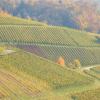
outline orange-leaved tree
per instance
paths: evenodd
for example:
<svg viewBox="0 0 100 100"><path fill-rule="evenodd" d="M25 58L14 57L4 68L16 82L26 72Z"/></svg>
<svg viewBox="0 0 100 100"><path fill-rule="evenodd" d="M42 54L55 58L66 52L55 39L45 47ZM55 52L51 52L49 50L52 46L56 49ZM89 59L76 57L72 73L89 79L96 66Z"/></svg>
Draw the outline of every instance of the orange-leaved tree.
<svg viewBox="0 0 100 100"><path fill-rule="evenodd" d="M65 66L65 62L64 58L60 56L57 62L59 65L64 66Z"/></svg>

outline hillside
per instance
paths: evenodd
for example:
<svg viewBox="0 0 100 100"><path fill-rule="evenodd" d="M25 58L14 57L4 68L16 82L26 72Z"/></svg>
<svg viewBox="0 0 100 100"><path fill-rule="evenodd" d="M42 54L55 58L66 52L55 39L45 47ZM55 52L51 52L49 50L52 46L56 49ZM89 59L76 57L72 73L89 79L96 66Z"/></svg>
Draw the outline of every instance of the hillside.
<svg viewBox="0 0 100 100"><path fill-rule="evenodd" d="M0 99L3 100L56 100L54 99L61 100L73 100L77 99L82 100L84 99L89 100L88 97L92 100L99 100L100 98L99 93L100 95L100 42L98 42L98 40L97 35L93 35L84 31L81 31L65 27L54 26L50 26L46 24L35 21L23 19L6 15L6 16L2 14L0 17L0 72ZM62 66L61 64L61 59L64 59L63 64Z"/></svg>
<svg viewBox="0 0 100 100"><path fill-rule="evenodd" d="M70 63L74 63L72 62L77 59L81 62L82 66L96 65L100 64L100 43L96 35L90 35L90 33L86 33L85 31L80 31L64 27L52 26L51 26L36 22L37 21L30 21L13 17L1 17L1 19L3 19L0 23L1 23L0 28L0 39L1 43L13 45L20 48L32 53L34 53L37 55L53 61L56 62L61 55L65 60L66 65L69 65ZM11 20L8 19L10 18Z"/></svg>
<svg viewBox="0 0 100 100"><path fill-rule="evenodd" d="M71 88L76 88L76 89L78 92L77 88L81 90L79 91L84 91L80 88L83 87L91 86L94 82L93 79L90 78L68 69L61 68L60 66L53 63L47 60L23 51L21 50L17 50L16 53L13 53L9 55L5 55L0 58L0 94L1 94L0 98L14 99L14 100L19 98L21 99L26 98L26 100L30 100L33 98L34 100L37 96L38 99L38 96L41 97L46 93L46 94L50 92L52 93L55 91L62 91L63 89L67 91L72 91L73 89ZM35 82L32 82L33 81Z"/></svg>
<svg viewBox="0 0 100 100"><path fill-rule="evenodd" d="M58 57L63 57L65 61L65 64L70 66L70 65L74 63L75 62L73 61L78 59L81 63L82 67L90 66L95 65L99 65L100 63L100 48L98 47L74 47L58 46L53 46L47 45L49 46L43 45L45 46L41 45L17 45L17 47L18 47L32 53L35 53L37 55L53 61L54 62L58 62L56 61L60 58Z"/></svg>
<svg viewBox="0 0 100 100"><path fill-rule="evenodd" d="M84 31L79 31L74 29L63 27L53 26L49 26L43 23L42 23L35 21L23 19L15 17L2 15L1 17L0 15L0 41L3 42L11 42L13 45L14 41L16 44L19 43L29 43L29 44L33 43L42 44L40 43L45 44L53 44L57 45L57 44L61 45L72 46L91 46L89 47L94 46L92 47L97 46L97 47L100 46L100 45L97 41L96 35L91 35L88 33Z"/></svg>

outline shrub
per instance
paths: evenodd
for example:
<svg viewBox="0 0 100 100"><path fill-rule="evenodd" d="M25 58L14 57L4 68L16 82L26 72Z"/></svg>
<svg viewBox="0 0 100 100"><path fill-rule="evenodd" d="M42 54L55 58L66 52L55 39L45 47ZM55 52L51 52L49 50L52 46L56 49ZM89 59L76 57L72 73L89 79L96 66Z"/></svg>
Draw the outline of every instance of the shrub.
<svg viewBox="0 0 100 100"><path fill-rule="evenodd" d="M74 63L75 68L80 68L81 66L80 60L78 59L76 59L75 58Z"/></svg>

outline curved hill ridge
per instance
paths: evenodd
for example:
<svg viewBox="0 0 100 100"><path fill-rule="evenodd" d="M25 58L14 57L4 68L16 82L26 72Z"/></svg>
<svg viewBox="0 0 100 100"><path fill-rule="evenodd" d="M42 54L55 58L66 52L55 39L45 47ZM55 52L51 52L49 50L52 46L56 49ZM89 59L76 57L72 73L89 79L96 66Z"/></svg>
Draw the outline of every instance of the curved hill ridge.
<svg viewBox="0 0 100 100"><path fill-rule="evenodd" d="M7 12L15 16L18 16L24 18L30 18L39 20L39 21L47 23L51 25L56 25L65 26L77 29L84 30L91 32L95 32L100 33L100 23L99 25L100 19L100 9L99 11L100 6L100 2L96 2L100 0L96 0L63 0L16 0L0 0L0 11Z"/></svg>
<svg viewBox="0 0 100 100"><path fill-rule="evenodd" d="M24 19L12 16L6 13L0 13L0 25L31 25L35 26L33 25L37 26L41 26L46 25L46 24L33 20L29 19L31 18L27 19Z"/></svg>

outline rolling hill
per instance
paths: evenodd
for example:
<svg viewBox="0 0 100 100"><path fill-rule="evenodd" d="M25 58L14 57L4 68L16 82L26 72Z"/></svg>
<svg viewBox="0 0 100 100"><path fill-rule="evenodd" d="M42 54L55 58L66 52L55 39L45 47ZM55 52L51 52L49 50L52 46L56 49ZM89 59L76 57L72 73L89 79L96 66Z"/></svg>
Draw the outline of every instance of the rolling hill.
<svg viewBox="0 0 100 100"><path fill-rule="evenodd" d="M97 39L96 36L92 35L89 34L84 31L80 31L64 27L52 26L47 25L39 22L22 19L10 16L0 16L0 71L0 99L3 100L56 100L54 99L61 100L73 100L78 99L83 100L83 97L88 100L88 98L99 100L100 86L100 80L98 80L99 74L98 75L99 70L100 60L100 45L98 41L97 43ZM74 69L70 68L70 63L72 63L72 65L75 59L79 59L81 63L81 68L78 68ZM60 56L64 57L65 62L65 66L63 66L57 63L57 61ZM91 67L93 65L97 68L93 68L90 70L84 69L91 65ZM92 95L95 98L91 98ZM93 94L95 93L96 95Z"/></svg>
<svg viewBox="0 0 100 100"><path fill-rule="evenodd" d="M53 26L49 26L44 24L33 21L28 22L27 20L22 20L18 18L12 17L11 16L9 21L9 17L1 17L2 20L3 18L5 19L0 22L1 23L0 28L0 38L1 44L3 43L13 45L17 47L21 48L29 52L37 54L39 56L46 58L55 62L56 62L59 57L62 56L65 60L66 65L68 65L74 61L75 59L79 59L82 65L83 66L96 65L100 64L100 44L98 41L96 36L95 35L91 35L88 33L84 31L80 31L64 27ZM12 22L11 23L11 24L8 23Z"/></svg>

